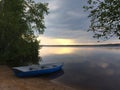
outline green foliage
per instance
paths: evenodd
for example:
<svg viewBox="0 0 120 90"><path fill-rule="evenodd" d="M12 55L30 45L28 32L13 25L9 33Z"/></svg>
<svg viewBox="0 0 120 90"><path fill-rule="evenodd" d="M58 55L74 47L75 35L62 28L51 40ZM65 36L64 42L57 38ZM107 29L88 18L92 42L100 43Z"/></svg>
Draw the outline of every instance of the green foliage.
<svg viewBox="0 0 120 90"><path fill-rule="evenodd" d="M31 62L32 63L37 63L39 59L38 54L39 45L39 41L37 41L37 33L39 34L44 32L44 27L45 29L44 22L44 14L48 14L48 10L46 2L45 4L41 3L37 3L32 0L1 0L0 3L0 63L14 66L19 65L25 65Z"/></svg>
<svg viewBox="0 0 120 90"><path fill-rule="evenodd" d="M90 11L90 12L89 16L91 20L91 24L89 28L89 31L93 31L94 33L94 37L97 38L109 39L114 36L120 39L120 0L88 0L88 6L84 6L84 9Z"/></svg>

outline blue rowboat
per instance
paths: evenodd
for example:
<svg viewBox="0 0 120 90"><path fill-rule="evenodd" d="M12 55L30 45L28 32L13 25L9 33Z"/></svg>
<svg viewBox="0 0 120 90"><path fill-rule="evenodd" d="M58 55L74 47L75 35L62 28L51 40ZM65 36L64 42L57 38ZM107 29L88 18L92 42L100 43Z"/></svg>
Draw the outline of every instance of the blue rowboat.
<svg viewBox="0 0 120 90"><path fill-rule="evenodd" d="M37 76L39 75L52 73L62 69L63 63L52 63L48 64L36 65L24 66L18 67L14 67L12 68L16 76L20 77L24 77Z"/></svg>

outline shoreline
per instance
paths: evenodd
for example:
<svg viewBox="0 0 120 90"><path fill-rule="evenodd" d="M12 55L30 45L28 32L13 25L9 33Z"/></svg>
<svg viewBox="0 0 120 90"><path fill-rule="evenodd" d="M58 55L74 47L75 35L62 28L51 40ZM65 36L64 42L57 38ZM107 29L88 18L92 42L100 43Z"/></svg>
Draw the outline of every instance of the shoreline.
<svg viewBox="0 0 120 90"><path fill-rule="evenodd" d="M16 77L11 69L4 65L0 65L0 77L1 75L0 80L0 90L75 90L75 89L68 86L63 85L56 83L52 82L49 80L39 77L22 78L20 78Z"/></svg>

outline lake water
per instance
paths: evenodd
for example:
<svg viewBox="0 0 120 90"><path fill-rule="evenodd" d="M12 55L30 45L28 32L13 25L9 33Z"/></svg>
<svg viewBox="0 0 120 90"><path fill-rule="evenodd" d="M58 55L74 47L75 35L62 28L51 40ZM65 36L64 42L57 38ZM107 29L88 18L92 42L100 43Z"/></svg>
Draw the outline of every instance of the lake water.
<svg viewBox="0 0 120 90"><path fill-rule="evenodd" d="M51 76L50 77L52 82L58 82L63 84L77 89L78 90L120 90L120 47L42 47L42 48L40 51L40 55L42 58L42 63L57 62L64 62L63 70L58 72L57 72Z"/></svg>

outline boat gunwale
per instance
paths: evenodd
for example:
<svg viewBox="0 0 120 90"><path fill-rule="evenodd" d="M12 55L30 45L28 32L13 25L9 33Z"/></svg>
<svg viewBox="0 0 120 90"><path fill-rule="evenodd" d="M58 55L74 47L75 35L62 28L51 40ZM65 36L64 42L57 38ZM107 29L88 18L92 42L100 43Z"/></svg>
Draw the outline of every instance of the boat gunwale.
<svg viewBox="0 0 120 90"><path fill-rule="evenodd" d="M63 63L50 63L46 64L41 64L41 66L39 65L31 65L25 66L15 67L11 68L14 70L18 70L20 72L30 72L34 71L32 72L36 71L40 71L45 70L52 69L60 67L64 66L63 65ZM50 66L55 65L57 66L54 67L40 68L43 66L47 66L48 65L52 65ZM33 67L36 66L38 67L31 70L29 69L32 67ZM28 67L25 71L24 68L25 68ZM19 69L22 68L24 69Z"/></svg>

